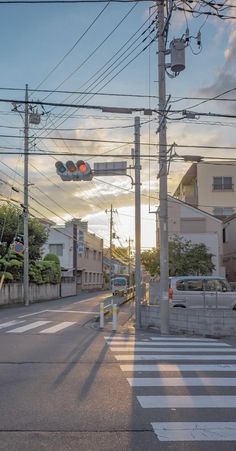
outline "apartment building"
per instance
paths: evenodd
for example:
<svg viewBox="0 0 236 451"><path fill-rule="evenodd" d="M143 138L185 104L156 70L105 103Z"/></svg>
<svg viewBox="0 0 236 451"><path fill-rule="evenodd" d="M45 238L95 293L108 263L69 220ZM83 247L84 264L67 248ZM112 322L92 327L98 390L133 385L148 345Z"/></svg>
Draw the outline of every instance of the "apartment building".
<svg viewBox="0 0 236 451"><path fill-rule="evenodd" d="M59 257L61 264L63 277L75 277L77 282L77 291L84 290L101 289L103 286L103 240L94 234L90 233L88 230L88 223L80 220L81 219L73 219L65 224L65 226L54 226L49 228L48 239L42 250L43 255L50 253L54 253Z"/></svg>
<svg viewBox="0 0 236 451"><path fill-rule="evenodd" d="M236 282L236 214L224 219L223 228L223 263L226 269L226 275L227 279L231 282Z"/></svg>
<svg viewBox="0 0 236 451"><path fill-rule="evenodd" d="M235 193L236 185L236 166L235 162L229 161L226 164L219 161L215 161L213 162L207 162L193 163L183 177L173 195L174 197L211 214L219 218L223 219L235 213L236 213L236 197Z"/></svg>
<svg viewBox="0 0 236 451"><path fill-rule="evenodd" d="M203 243L208 248L209 252L213 254L212 261L215 266L215 269L212 274L213 275L225 276L225 269L223 265L223 250L222 227L222 221L208 213L197 208L187 204L182 201L171 196L168 196L168 228L169 240L175 236L183 237L184 240L189 240L195 244ZM159 243L159 225L158 214L157 217L157 246Z"/></svg>

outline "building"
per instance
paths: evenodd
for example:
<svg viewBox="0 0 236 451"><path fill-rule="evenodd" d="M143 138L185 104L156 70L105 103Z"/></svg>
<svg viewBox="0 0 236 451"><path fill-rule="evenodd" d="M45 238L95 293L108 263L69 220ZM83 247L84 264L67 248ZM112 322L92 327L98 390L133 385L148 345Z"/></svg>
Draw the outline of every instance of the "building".
<svg viewBox="0 0 236 451"><path fill-rule="evenodd" d="M208 247L209 252L213 254L212 260L215 267L212 275L225 276L225 269L223 265L223 248L222 225L222 221L210 214L171 196L168 196L168 231L170 239L176 236L183 237L184 240L189 240L195 244L203 243ZM159 222L157 217L157 246L159 243Z"/></svg>
<svg viewBox="0 0 236 451"><path fill-rule="evenodd" d="M74 219L65 223L65 226L54 226L49 228L48 240L47 241L43 248L43 255L50 253L56 254L60 259L62 270L63 277L75 277L77 284L77 291L90 289L101 289L103 286L103 240L94 234L90 233L88 230L88 224L78 219Z"/></svg>
<svg viewBox="0 0 236 451"><path fill-rule="evenodd" d="M213 162L207 162L193 163L183 177L173 195L174 197L222 219L235 213L236 213L236 198L235 194L236 180L236 167L235 162L231 162L223 163L219 161L215 161Z"/></svg>
<svg viewBox="0 0 236 451"><path fill-rule="evenodd" d="M223 228L223 263L226 269L226 275L227 279L231 282L236 282L236 214L224 219Z"/></svg>

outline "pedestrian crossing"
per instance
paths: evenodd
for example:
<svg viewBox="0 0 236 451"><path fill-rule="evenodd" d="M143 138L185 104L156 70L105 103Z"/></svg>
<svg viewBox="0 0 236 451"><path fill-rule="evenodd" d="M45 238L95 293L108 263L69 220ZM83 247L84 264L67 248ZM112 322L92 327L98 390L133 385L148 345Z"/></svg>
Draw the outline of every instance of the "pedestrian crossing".
<svg viewBox="0 0 236 451"><path fill-rule="evenodd" d="M55 321L46 320L42 320L32 321L28 323L26 320L14 320L6 322L0 324L0 332L7 334L23 334L32 331L41 334L55 334L60 332L68 328L77 324L77 322L71 321L66 321L60 322L55 325ZM50 327L45 328L46 324L48 327L50 323Z"/></svg>
<svg viewBox="0 0 236 451"><path fill-rule="evenodd" d="M125 335L105 336L105 341L114 355L131 388L133 389L139 404L149 416L151 425L158 441L163 442L221 442L236 441L236 398L236 349L230 345L214 339L178 337L151 337L147 339Z"/></svg>

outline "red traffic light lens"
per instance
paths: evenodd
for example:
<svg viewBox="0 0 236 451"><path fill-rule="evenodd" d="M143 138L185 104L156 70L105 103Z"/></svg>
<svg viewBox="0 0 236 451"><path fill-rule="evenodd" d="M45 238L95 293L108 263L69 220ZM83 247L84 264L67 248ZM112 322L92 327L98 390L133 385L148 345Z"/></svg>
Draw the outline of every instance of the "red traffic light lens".
<svg viewBox="0 0 236 451"><path fill-rule="evenodd" d="M80 172L85 173L87 171L87 167L85 163L81 164L80 163L79 170Z"/></svg>

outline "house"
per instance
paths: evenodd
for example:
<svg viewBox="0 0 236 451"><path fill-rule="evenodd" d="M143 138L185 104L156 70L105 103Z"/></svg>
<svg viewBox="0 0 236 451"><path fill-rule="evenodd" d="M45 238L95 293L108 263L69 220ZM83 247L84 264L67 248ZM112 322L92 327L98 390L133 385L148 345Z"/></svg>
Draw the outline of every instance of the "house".
<svg viewBox="0 0 236 451"><path fill-rule="evenodd" d="M206 245L210 253L214 255L212 259L215 269L212 275L225 276L225 270L223 266L223 249L222 226L222 221L210 214L171 196L168 196L168 233L170 239L176 236L181 236L185 240L189 240L195 244L199 244L202 243ZM160 242L159 237L159 221L157 216L157 244Z"/></svg>
<svg viewBox="0 0 236 451"><path fill-rule="evenodd" d="M65 226L53 226L48 229L48 239L42 250L43 255L50 253L56 254L60 259L62 270L63 277L75 277L77 284L77 291L90 289L101 289L103 286L103 240L94 234L88 231L88 223L75 218L70 221L66 222Z"/></svg>
<svg viewBox="0 0 236 451"><path fill-rule="evenodd" d="M175 197L187 203L222 219L235 213L236 213L236 199L234 190L236 186L236 166L235 161L228 161L227 163L223 163L220 161L215 161L213 162L205 162L193 163L183 177L173 195Z"/></svg>

